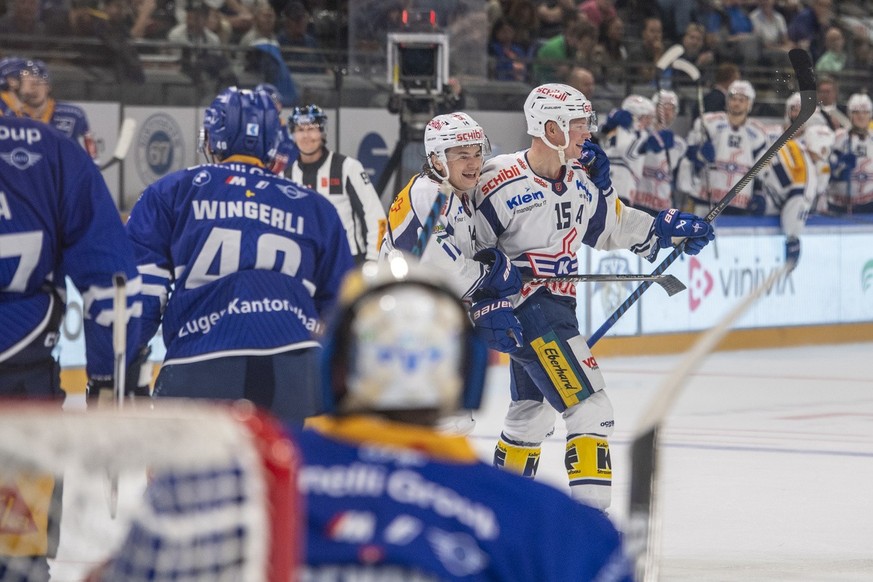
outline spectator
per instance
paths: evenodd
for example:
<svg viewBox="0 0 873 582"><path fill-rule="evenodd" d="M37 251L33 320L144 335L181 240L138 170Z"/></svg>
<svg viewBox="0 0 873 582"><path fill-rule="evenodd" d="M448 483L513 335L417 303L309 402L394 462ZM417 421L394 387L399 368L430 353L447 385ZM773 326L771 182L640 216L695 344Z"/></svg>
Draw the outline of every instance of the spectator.
<svg viewBox="0 0 873 582"><path fill-rule="evenodd" d="M561 34L566 28L568 22L577 18L578 11L574 0L532 0L536 8L536 14L539 24L539 35L540 39L550 39Z"/></svg>
<svg viewBox="0 0 873 582"><path fill-rule="evenodd" d="M324 73L327 69L327 65L321 55L316 52L319 48L316 38L308 32L310 21L310 14L301 2L293 1L288 3L283 11L280 23L281 29L277 36L278 42L282 48L289 48L298 49L288 55L288 66L290 71L302 73Z"/></svg>
<svg viewBox="0 0 873 582"><path fill-rule="evenodd" d="M641 33L642 43L634 46L629 52L628 60L637 68L634 73L638 82L649 82L654 79L656 72L656 63L663 53L664 49L663 38L663 26L659 17L648 17L643 22L643 27Z"/></svg>
<svg viewBox="0 0 873 582"><path fill-rule="evenodd" d="M233 31L231 24L228 18L218 10L207 5L208 12L206 20L205 28L215 34L219 40L221 44L228 44L231 42Z"/></svg>
<svg viewBox="0 0 873 582"><path fill-rule="evenodd" d="M209 0L208 5L212 8L218 10L226 19L232 30L231 43L238 43L242 36L248 32L253 27L254 21L253 11L251 9L250 3L239 0Z"/></svg>
<svg viewBox="0 0 873 582"><path fill-rule="evenodd" d="M591 71L580 66L575 66L570 70L565 83L579 91L590 101L594 100L595 92L595 78Z"/></svg>
<svg viewBox="0 0 873 582"><path fill-rule="evenodd" d="M538 40L540 36L540 27L538 18L535 7L531 0L507 0L507 7L505 11L505 19L513 26L515 33L514 41L520 46L523 47L528 54L535 55L538 45Z"/></svg>
<svg viewBox="0 0 873 582"><path fill-rule="evenodd" d="M240 45L250 47L246 54L246 61L245 70L258 76L260 80L276 87L280 94L283 107L292 106L296 104L298 97L296 86L281 53L275 31L276 18L275 13L271 5L264 3L255 6L255 25L241 40Z"/></svg>
<svg viewBox="0 0 873 582"><path fill-rule="evenodd" d="M519 81L526 82L528 78L527 68L530 57L523 47L515 43L515 30L509 22L502 17L497 19L491 29L488 46L489 56L491 60L489 68L490 78L503 81Z"/></svg>
<svg viewBox="0 0 873 582"><path fill-rule="evenodd" d="M774 9L775 0L758 0L758 7L753 10L749 16L753 26L753 32L759 41L765 62L772 65L782 65L786 63L786 53L793 45L788 37L786 18L778 11Z"/></svg>
<svg viewBox="0 0 873 582"><path fill-rule="evenodd" d="M623 85L626 78L626 70L628 58L628 51L624 42L625 28L623 18L616 16L606 20L600 26L599 43L602 50L602 58L601 67L597 72L599 80L617 86ZM588 94L584 92L590 98Z"/></svg>
<svg viewBox="0 0 873 582"><path fill-rule="evenodd" d="M253 25L240 39L239 44L244 47L267 43L279 46L276 31L276 13L269 3L264 2L256 5L253 14Z"/></svg>
<svg viewBox="0 0 873 582"><path fill-rule="evenodd" d="M738 66L733 63L722 63L717 68L713 87L710 90L703 98L704 108L705 112L710 112L725 111L726 107L728 89L733 82L740 79L740 72ZM699 115L698 111L695 116Z"/></svg>
<svg viewBox="0 0 873 582"><path fill-rule="evenodd" d="M684 49L683 58L694 64L698 69L702 70L712 65L715 61L715 54L706 44L706 29L702 24L696 23L690 23L685 30L681 43Z"/></svg>
<svg viewBox="0 0 873 582"><path fill-rule="evenodd" d="M842 31L838 27L832 26L826 31L824 42L825 51L820 58L816 61L815 68L816 72L821 73L838 73L845 68L848 56L845 49L845 38Z"/></svg>
<svg viewBox="0 0 873 582"><path fill-rule="evenodd" d="M683 35L683 31L687 31L693 20L696 2L688 0L657 0L657 4L660 10L664 31L664 36L672 43L678 42Z"/></svg>
<svg viewBox="0 0 873 582"><path fill-rule="evenodd" d="M591 62L597 43L597 30L592 24L584 20L571 19L567 25L563 34L552 38L541 46L537 53L535 68L535 77L546 82L556 81L565 78L571 67L574 63L585 66Z"/></svg>
<svg viewBox="0 0 873 582"><path fill-rule="evenodd" d="M129 33L131 38L137 39L163 40L176 23L174 4L173 0L133 0L127 9L125 17L129 24Z"/></svg>
<svg viewBox="0 0 873 582"><path fill-rule="evenodd" d="M616 10L614 4L614 0L584 0L579 6L578 10L581 15L599 29L604 21L608 20L617 16Z"/></svg>
<svg viewBox="0 0 873 582"><path fill-rule="evenodd" d="M167 40L175 43L193 45L192 48L182 49L180 53L181 71L192 79L193 83L200 84L208 80L214 80L216 85L209 88L216 91L223 87L236 85L236 78L225 55L218 50L209 50L209 47L217 47L221 42L218 36L205 26L211 9L201 0L186 0L185 21L175 27L168 33Z"/></svg>
<svg viewBox="0 0 873 582"><path fill-rule="evenodd" d="M788 28L788 36L790 40L801 48L809 51L815 63L824 51L824 33L830 25L833 16L832 11L832 0L811 0L809 6L798 13L790 22Z"/></svg>
<svg viewBox="0 0 873 582"><path fill-rule="evenodd" d="M68 23L69 29L63 33L84 37L95 37L102 41L103 49L96 51L93 55L94 61L98 64L111 67L118 81L128 80L138 83L145 83L145 76L138 52L132 45L129 24L125 19L126 3L122 0L106 0L102 11L97 9L97 0L72 0Z"/></svg>
<svg viewBox="0 0 873 582"><path fill-rule="evenodd" d="M40 12L39 0L11 0L7 5L7 9L6 13L0 20L0 34L24 34L42 36L45 32L45 27L39 16Z"/></svg>
<svg viewBox="0 0 873 582"><path fill-rule="evenodd" d="M754 64L760 56L759 40L753 33L753 24L740 0L722 0L720 9L713 9L709 11L706 20L707 33L710 39L709 43L715 50L719 60L729 59L746 64Z"/></svg>
<svg viewBox="0 0 873 582"><path fill-rule="evenodd" d="M819 102L819 109L824 117L829 127L835 131L841 128L848 127L851 123L847 115L843 106L838 105L839 95L839 86L835 77L828 75L822 75L818 78L817 89L817 95Z"/></svg>

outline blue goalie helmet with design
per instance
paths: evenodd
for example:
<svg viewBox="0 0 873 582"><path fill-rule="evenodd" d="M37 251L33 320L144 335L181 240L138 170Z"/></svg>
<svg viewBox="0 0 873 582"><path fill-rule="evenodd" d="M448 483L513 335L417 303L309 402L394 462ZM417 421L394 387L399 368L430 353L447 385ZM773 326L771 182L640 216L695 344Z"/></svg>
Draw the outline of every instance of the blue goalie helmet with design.
<svg viewBox="0 0 873 582"><path fill-rule="evenodd" d="M221 160L233 155L251 156L265 163L269 163L275 154L281 128L280 117L272 98L264 91L251 91L231 87L221 92L205 111L201 136L201 147L209 161L214 156Z"/></svg>
<svg viewBox="0 0 873 582"><path fill-rule="evenodd" d="M366 263L348 275L342 287L338 308L323 339L322 374L324 381L326 411L338 414L409 411L433 411L449 413L462 409L476 409L480 406L487 362L487 346L474 332L464 304L444 283L446 275L440 276L434 269L421 267L415 259L396 251L383 261Z"/></svg>

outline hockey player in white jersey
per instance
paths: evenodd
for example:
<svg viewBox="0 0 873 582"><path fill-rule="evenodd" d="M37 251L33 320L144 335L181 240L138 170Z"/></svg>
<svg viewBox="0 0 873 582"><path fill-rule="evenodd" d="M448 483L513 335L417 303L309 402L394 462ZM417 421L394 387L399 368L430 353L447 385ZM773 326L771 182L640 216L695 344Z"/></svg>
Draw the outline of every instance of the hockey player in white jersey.
<svg viewBox="0 0 873 582"><path fill-rule="evenodd" d="M603 149L609 158L613 182L619 197L625 205L630 205L636 196L636 192L642 175L648 140L651 136L650 130L655 116L655 106L651 99L639 95L630 95L623 100L620 110L612 112L607 122L609 130L603 143ZM621 115L624 111L631 115Z"/></svg>
<svg viewBox="0 0 873 582"><path fill-rule="evenodd" d="M851 127L838 130L831 160L832 178L829 188L828 205L829 211L840 214L873 213L873 135L870 130L871 118L873 114L873 102L867 94L857 93L851 95L847 103L847 109L851 122Z"/></svg>
<svg viewBox="0 0 873 582"><path fill-rule="evenodd" d="M707 113L696 121L688 137L688 148L687 155L697 179L690 193L697 214L704 214L725 195L754 164L767 146L768 138L766 128L756 121L749 118L756 95L751 84L743 79L729 84L726 111ZM759 213L760 209L752 208L752 183L740 191L725 210L724 214L738 214ZM704 171L708 174L703 180ZM709 190L705 186L708 181Z"/></svg>
<svg viewBox="0 0 873 582"><path fill-rule="evenodd" d="M321 392L315 368L320 347L316 337L322 317L334 306L342 277L353 265L346 234L336 210L324 197L268 170L281 132L279 115L268 94L231 88L220 93L204 113L202 147L209 163L173 172L147 187L132 210L127 226L144 284L141 346L146 344L161 324L167 353L155 386L154 396L223 399L247 398L285 421L297 424L321 410Z"/></svg>
<svg viewBox="0 0 873 582"><path fill-rule="evenodd" d="M779 216L781 229L785 236L785 263L794 268L799 260L801 247L799 237L804 227L809 213L819 194L826 186L829 176L829 166L828 161L834 141L834 133L826 124L808 125L800 139L790 140L777 153L759 176L759 182L765 215Z"/></svg>
<svg viewBox="0 0 873 582"><path fill-rule="evenodd" d="M713 227L696 216L671 209L655 217L621 204L610 177L610 161L600 147L588 141L596 127L596 116L590 102L580 91L562 84L545 84L534 89L525 101L524 112L532 141L529 149L496 157L486 162L476 193L477 244L483 247L497 246L523 274L539 278L578 273L577 253L582 244L598 249L626 249L653 261L659 249L673 246L673 237L687 237L685 251L696 255L714 236ZM523 326L524 347L510 355L511 402L495 452L494 464L533 477L537 470L542 442L554 430L555 410L561 413L567 428L566 465L573 497L605 509L611 500L611 467L608 442L615 421L599 367L579 331L576 316L576 292L574 283L557 282L544 285L525 284L520 293L512 297L516 315Z"/></svg>
<svg viewBox="0 0 873 582"><path fill-rule="evenodd" d="M435 202L439 189L449 185L448 194L434 229L421 254L421 262L435 265L452 276L447 283L463 298L474 302L473 313L477 313L477 331L483 335L493 349L503 352L511 352L518 348L521 333L520 326L512 314L512 307L505 298L519 292L522 278L503 252L493 248L483 249L478 247L474 221L476 212L471 195L479 180L484 159L491 151L484 129L465 112L437 115L426 125L424 140L427 159L421 173L413 177L395 198L389 210L389 226L379 256L386 257L395 249L412 252Z"/></svg>
<svg viewBox="0 0 873 582"><path fill-rule="evenodd" d="M384 232L386 219L384 210L378 195L361 163L357 160L326 148L326 129L327 117L321 108L314 104L303 107L296 107L288 119L289 128L299 151L299 157L285 170L285 175L295 182L318 192L333 204L340 216L347 233L349 245L355 262L359 264L366 260L376 260L378 256L378 246Z"/></svg>
<svg viewBox="0 0 873 582"><path fill-rule="evenodd" d="M687 144L683 138L675 135L671 127L677 116L679 103L677 94L670 90L662 90L653 96L652 100L656 107L655 122L650 135L647 139L641 175L632 203L633 207L643 210L653 215L676 205L673 199L675 187L674 172L687 150Z"/></svg>

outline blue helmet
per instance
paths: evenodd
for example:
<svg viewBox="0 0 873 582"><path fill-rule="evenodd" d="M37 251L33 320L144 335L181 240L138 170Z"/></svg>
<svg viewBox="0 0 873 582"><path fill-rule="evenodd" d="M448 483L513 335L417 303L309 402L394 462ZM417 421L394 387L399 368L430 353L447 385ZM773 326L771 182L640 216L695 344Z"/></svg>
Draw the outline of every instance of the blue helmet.
<svg viewBox="0 0 873 582"><path fill-rule="evenodd" d="M0 59L0 90L4 90L8 89L8 77L18 78L21 72L24 68L27 62L26 60L20 57L11 56Z"/></svg>
<svg viewBox="0 0 873 582"><path fill-rule="evenodd" d="M223 159L235 154L252 156L268 164L274 155L281 126L279 114L270 96L262 91L251 91L230 87L219 94L204 113L203 130L211 152Z"/></svg>
<svg viewBox="0 0 873 582"><path fill-rule="evenodd" d="M325 131L327 118L323 110L315 104L301 107L295 107L288 119L289 126L292 132L298 125L309 124L316 124L323 133Z"/></svg>
<svg viewBox="0 0 873 582"><path fill-rule="evenodd" d="M261 83L254 87L254 91L263 91L269 95L276 105L277 109L281 111L282 106L281 99L281 95L276 86L272 84L268 83Z"/></svg>
<svg viewBox="0 0 873 582"><path fill-rule="evenodd" d="M50 82L50 77L47 65L42 60L27 60L21 67L19 71L19 77L29 76L33 76L46 82Z"/></svg>

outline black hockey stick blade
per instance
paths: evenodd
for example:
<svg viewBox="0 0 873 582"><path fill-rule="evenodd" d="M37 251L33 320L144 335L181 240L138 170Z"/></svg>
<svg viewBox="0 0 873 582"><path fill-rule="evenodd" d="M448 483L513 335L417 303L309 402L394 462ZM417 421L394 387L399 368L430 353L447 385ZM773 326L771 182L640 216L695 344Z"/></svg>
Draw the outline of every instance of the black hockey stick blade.
<svg viewBox="0 0 873 582"><path fill-rule="evenodd" d="M537 278L523 277L523 280L527 283L537 284L558 283L568 282L572 283L589 282L613 282L646 281L660 285L670 297L686 289L686 285L673 275L665 274L658 275L638 274L579 274L566 276Z"/></svg>
<svg viewBox="0 0 873 582"><path fill-rule="evenodd" d="M704 218L707 222L712 222L730 203L757 175L786 143L791 139L815 112L817 101L815 75L811 58L808 52L802 49L791 49L789 55L800 90L801 100L801 108L796 118L790 125L772 144L747 172L710 211ZM589 338L587 342L589 347L593 347L604 335L653 283L644 280L637 288ZM684 240L653 270L652 275L661 275L682 253L686 244Z"/></svg>

